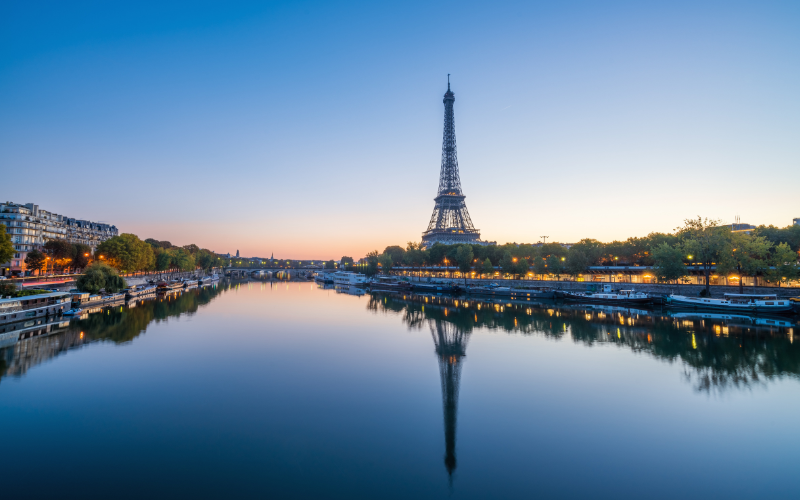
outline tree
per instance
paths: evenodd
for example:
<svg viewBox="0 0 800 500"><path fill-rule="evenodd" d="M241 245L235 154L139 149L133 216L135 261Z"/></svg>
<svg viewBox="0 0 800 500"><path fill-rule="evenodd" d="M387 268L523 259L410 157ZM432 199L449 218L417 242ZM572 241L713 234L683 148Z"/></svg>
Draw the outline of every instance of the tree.
<svg viewBox="0 0 800 500"><path fill-rule="evenodd" d="M353 257L343 256L340 260L340 264L343 269L347 269L348 266L353 266L354 262Z"/></svg>
<svg viewBox="0 0 800 500"><path fill-rule="evenodd" d="M800 276L800 268L798 268L797 253L792 249L788 243L781 243L773 249L771 260L772 267L766 272L766 277L769 282L778 284L785 283L793 280Z"/></svg>
<svg viewBox="0 0 800 500"><path fill-rule="evenodd" d="M575 248L577 244L568 250L565 262L565 268L568 274L574 277L576 277L586 271L590 263L590 261L585 251L581 247Z"/></svg>
<svg viewBox="0 0 800 500"><path fill-rule="evenodd" d="M182 270L183 271L187 271L195 269L195 258L188 251L183 248L177 248L172 250L172 257L170 267Z"/></svg>
<svg viewBox="0 0 800 500"><path fill-rule="evenodd" d="M466 277L471 269L474 257L472 246L467 244L459 246L455 256L455 260L461 272L464 276L464 281L466 285Z"/></svg>
<svg viewBox="0 0 800 500"><path fill-rule="evenodd" d="M32 271L40 271L45 267L46 258L44 254L38 250L35 249L27 253L28 254L24 260L27 267Z"/></svg>
<svg viewBox="0 0 800 500"><path fill-rule="evenodd" d="M195 244L191 244L181 247L184 249L190 253L190 254L194 255L200 251L200 248Z"/></svg>
<svg viewBox="0 0 800 500"><path fill-rule="evenodd" d="M515 274L522 279L526 275L530 267L528 261L523 257L518 257L514 269Z"/></svg>
<svg viewBox="0 0 800 500"><path fill-rule="evenodd" d="M449 245L444 245L440 243L436 243L428 249L429 258L429 262L435 265L444 265L444 261L447 255L449 249Z"/></svg>
<svg viewBox="0 0 800 500"><path fill-rule="evenodd" d="M388 253L384 253L379 256L378 260L380 265L381 270L383 273L388 275L392 269L393 261L392 255Z"/></svg>
<svg viewBox="0 0 800 500"><path fill-rule="evenodd" d="M510 252L506 252L503 256L500 262L500 267L503 274L513 275L516 274L515 263L516 265L515 259Z"/></svg>
<svg viewBox="0 0 800 500"><path fill-rule="evenodd" d="M82 269L88 266L91 255L91 248L87 245L78 243L73 245L75 250L75 256L73 262L73 267Z"/></svg>
<svg viewBox="0 0 800 500"><path fill-rule="evenodd" d="M396 245L392 246L387 246L384 251L384 254L389 254L391 257L394 265L400 265L403 263L403 259L405 251L402 247Z"/></svg>
<svg viewBox="0 0 800 500"><path fill-rule="evenodd" d="M173 258L171 250L165 250L161 249L157 252L155 260L155 269L158 271L165 271L170 269L172 262L172 258Z"/></svg>
<svg viewBox="0 0 800 500"><path fill-rule="evenodd" d="M65 240L48 240L43 247L46 254L52 259L54 266L60 268L63 272L63 269L72 263L75 257L76 249L73 245Z"/></svg>
<svg viewBox="0 0 800 500"><path fill-rule="evenodd" d="M113 237L101 243L96 250L96 254L98 257L102 255L107 262L114 267L125 272L130 272L153 269L155 262L155 256L151 245L141 240L135 235L128 233L121 234L123 235Z"/></svg>
<svg viewBox="0 0 800 500"><path fill-rule="evenodd" d="M767 271L769 264L768 258L772 245L764 236L753 236L739 232L729 233L720 251L720 257L716 269L719 275L728 275L737 272L739 279L739 293L743 293L743 276L757 277L757 273Z"/></svg>
<svg viewBox="0 0 800 500"><path fill-rule="evenodd" d="M378 267L379 259L377 250L373 250L367 254L367 266L364 273L368 276L375 276L378 272Z"/></svg>
<svg viewBox="0 0 800 500"><path fill-rule="evenodd" d="M408 242L403 258L403 263L410 267L419 269L425 261L426 255L426 251L421 243Z"/></svg>
<svg viewBox="0 0 800 500"><path fill-rule="evenodd" d="M730 229L718 227L718 220L703 219L699 215L697 219L686 219L683 227L677 229L683 241L683 247L687 256L691 255L690 261L700 263L705 275L706 296L710 295L710 282L711 268L719 258L721 250L725 242L726 236Z"/></svg>
<svg viewBox="0 0 800 500"><path fill-rule="evenodd" d="M108 293L115 293L125 288L126 284L124 279L120 277L114 268L102 262L95 262L83 271L85 272L78 278L76 285L79 291L97 294L103 289Z"/></svg>
<svg viewBox="0 0 800 500"><path fill-rule="evenodd" d="M800 225L793 224L783 228L778 228L774 226L758 226L754 232L755 236L764 236L771 242L776 245L780 243L787 243L792 250L796 251L800 251Z"/></svg>
<svg viewBox="0 0 800 500"><path fill-rule="evenodd" d="M483 263L482 272L484 274L488 274L491 276L493 275L495 271L490 259L487 256Z"/></svg>
<svg viewBox="0 0 800 500"><path fill-rule="evenodd" d="M556 276L560 279L560 275L563 274L565 257L561 257L557 255L550 255L547 259L546 267L548 273Z"/></svg>
<svg viewBox="0 0 800 500"><path fill-rule="evenodd" d="M569 262L570 255L574 252L579 252L579 254L573 257L573 264L585 262L584 268L589 266L598 264L603 256L608 250L604 244L594 239L585 238L581 240L570 248L565 255L559 255L564 256L568 259L564 262ZM576 261L575 259L580 259Z"/></svg>
<svg viewBox="0 0 800 500"><path fill-rule="evenodd" d="M7 228L5 224L0 224L1 228L0 229L0 264L10 261L13 256L14 256L15 252L10 234L8 233Z"/></svg>
<svg viewBox="0 0 800 500"><path fill-rule="evenodd" d="M667 243L662 243L650 250L654 264L654 273L658 281L674 281L686 275L686 269L683 260L683 252L681 248L676 246L671 246Z"/></svg>
<svg viewBox="0 0 800 500"><path fill-rule="evenodd" d="M545 257L535 257L533 263L534 274L543 275L548 273L547 265L547 261Z"/></svg>

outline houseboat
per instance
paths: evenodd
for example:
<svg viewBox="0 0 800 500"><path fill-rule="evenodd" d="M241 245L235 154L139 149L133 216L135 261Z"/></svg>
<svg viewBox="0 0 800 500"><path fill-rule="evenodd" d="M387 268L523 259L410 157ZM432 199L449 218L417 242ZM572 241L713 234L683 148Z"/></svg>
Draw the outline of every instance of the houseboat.
<svg viewBox="0 0 800 500"><path fill-rule="evenodd" d="M540 299L551 299L555 298L555 292L548 287L528 288L515 288L496 286L489 286L485 287L477 286L471 286L466 289L466 292L471 295L477 295L494 296L521 300Z"/></svg>
<svg viewBox="0 0 800 500"><path fill-rule="evenodd" d="M156 295L157 291L157 287L153 285L141 285L137 286L132 286L122 291L126 294L125 295L126 299L135 299L142 298L148 296L152 296Z"/></svg>
<svg viewBox="0 0 800 500"><path fill-rule="evenodd" d="M344 286L367 287L367 278L364 274L346 271L333 273L334 284L338 286Z"/></svg>
<svg viewBox="0 0 800 500"><path fill-rule="evenodd" d="M316 272L314 275L314 279L317 283L328 284L334 284L333 273L329 272Z"/></svg>
<svg viewBox="0 0 800 500"><path fill-rule="evenodd" d="M462 292L463 290L460 286L449 283L423 282L413 282L412 287L415 292L432 293L438 293L457 294Z"/></svg>
<svg viewBox="0 0 800 500"><path fill-rule="evenodd" d="M576 292L564 290L557 290L556 296L565 300L587 303L626 304L638 304L640 305L652 303L652 299L648 294L637 292L633 290L612 290L611 285L604 285L602 290L598 292L589 291L585 292Z"/></svg>
<svg viewBox="0 0 800 500"><path fill-rule="evenodd" d="M379 277L369 282L369 288L373 291L385 291L408 292L412 291L412 286L409 282L403 281L399 281L395 278L387 277Z"/></svg>
<svg viewBox="0 0 800 500"><path fill-rule="evenodd" d="M181 281L175 280L170 282L162 281L157 284L157 291L160 293L164 293L179 290L183 288L185 284Z"/></svg>
<svg viewBox="0 0 800 500"><path fill-rule="evenodd" d="M8 323L38 317L61 314L65 311L71 308L71 294L66 292L54 292L14 298L0 299L0 323Z"/></svg>
<svg viewBox="0 0 800 500"><path fill-rule="evenodd" d="M792 301L788 299L780 299L774 294L724 294L723 298L692 297L677 295L669 295L666 306L676 308L703 309L710 310L752 312L757 313L784 313L791 312L793 308Z"/></svg>

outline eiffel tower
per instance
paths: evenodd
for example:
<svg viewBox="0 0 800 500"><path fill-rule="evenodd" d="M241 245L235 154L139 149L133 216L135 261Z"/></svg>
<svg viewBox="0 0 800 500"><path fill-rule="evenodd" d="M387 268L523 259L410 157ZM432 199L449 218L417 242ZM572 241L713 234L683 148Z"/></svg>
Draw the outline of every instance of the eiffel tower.
<svg viewBox="0 0 800 500"><path fill-rule="evenodd" d="M435 199L435 205L429 225L422 237L422 241L425 246L429 247L436 243L451 244L489 244L480 240L480 232L474 228L465 203L465 197L462 192L458 167L454 121L453 105L455 100L454 93L450 90L449 73L448 76L448 89L444 96L443 102L445 107L444 127L441 166L438 194Z"/></svg>
<svg viewBox="0 0 800 500"><path fill-rule="evenodd" d="M430 320L430 326L439 365L442 393L445 434L445 452L444 463L451 481L453 473L456 468L456 457L455 452L458 397L462 359L466 356L466 348L470 335L453 323L440 320Z"/></svg>

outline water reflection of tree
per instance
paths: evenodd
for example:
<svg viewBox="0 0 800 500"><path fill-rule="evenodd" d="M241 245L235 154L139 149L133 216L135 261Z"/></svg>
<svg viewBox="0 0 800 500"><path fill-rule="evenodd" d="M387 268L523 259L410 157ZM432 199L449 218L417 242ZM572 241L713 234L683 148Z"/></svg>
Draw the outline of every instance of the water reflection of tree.
<svg viewBox="0 0 800 500"><path fill-rule="evenodd" d="M66 329L47 335L37 336L18 341L13 345L0 350L0 378L5 375L16 376L24 375L28 369L68 351L88 343L100 341L109 341L120 344L131 341L146 331L149 324L185 314L194 314L199 308L208 303L228 288L226 284L213 287L206 287L190 290L170 298L147 299L138 303L133 307L119 306L111 307L80 320L72 321Z"/></svg>
<svg viewBox="0 0 800 500"><path fill-rule="evenodd" d="M800 378L800 347L793 344L792 330L785 328L767 328L730 320L702 319L677 319L659 311L632 310L558 305L554 303L520 303L462 300L456 298L407 295L373 294L370 299L371 309L386 313L398 313L410 328L419 328L428 320L449 322L468 332L476 327L504 331L510 334L539 335L561 340L568 331L573 341L586 345L613 344L668 362L683 362L685 377L697 391L707 392L749 387L782 377Z"/></svg>

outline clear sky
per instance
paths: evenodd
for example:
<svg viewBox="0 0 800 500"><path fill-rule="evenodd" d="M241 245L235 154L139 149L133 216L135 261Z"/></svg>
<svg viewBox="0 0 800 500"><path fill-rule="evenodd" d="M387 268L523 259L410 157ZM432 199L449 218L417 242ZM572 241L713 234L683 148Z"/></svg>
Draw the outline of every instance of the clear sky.
<svg viewBox="0 0 800 500"><path fill-rule="evenodd" d="M484 238L500 242L573 241L586 237L609 240L674 229L683 219L697 216L787 226L800 212L800 2L677 2L309 2L4 2L0 5L0 196L5 201L32 202L63 215L111 222L124 232L245 255L308 258L360 257L370 250L419 239L430 218L439 175L446 76L451 73L462 185L471 217Z"/></svg>

